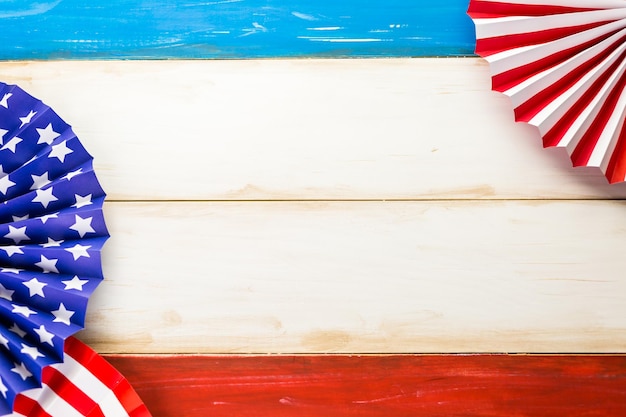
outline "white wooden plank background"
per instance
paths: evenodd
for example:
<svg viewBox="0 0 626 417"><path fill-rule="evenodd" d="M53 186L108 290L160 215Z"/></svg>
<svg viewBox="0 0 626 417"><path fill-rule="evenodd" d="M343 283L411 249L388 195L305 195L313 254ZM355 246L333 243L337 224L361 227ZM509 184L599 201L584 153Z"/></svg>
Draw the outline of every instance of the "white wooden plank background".
<svg viewBox="0 0 626 417"><path fill-rule="evenodd" d="M81 336L101 352L149 353L154 352L503 352L626 352L625 258L622 254L626 232L625 186L609 186L598 172L571 168L565 154L542 149L533 129L513 122L508 100L489 90L488 66L478 59L387 59L371 60L68 62L0 63L3 80L16 83L47 102L72 125L96 160L97 173L110 197L105 209L113 237L105 249L105 281L90 304L89 329Z"/></svg>
<svg viewBox="0 0 626 417"><path fill-rule="evenodd" d="M2 62L0 68L4 82L16 82L50 105L71 124L94 156L104 186L112 200L297 199L601 198L626 196L626 186L608 186L599 174L582 169L571 170L569 160L557 150L543 151L533 128L512 123L512 110L506 98L491 91L487 65L482 59L439 59L200 61Z"/></svg>
<svg viewBox="0 0 626 417"><path fill-rule="evenodd" d="M399 352L572 350L577 351L620 350L626 344L624 296L625 292L623 242L626 236L623 219L626 204L602 202L429 201L425 202L325 202L119 203L106 206L114 235L105 252L107 282L93 300L86 339L101 349L114 351L132 346L142 352Z"/></svg>

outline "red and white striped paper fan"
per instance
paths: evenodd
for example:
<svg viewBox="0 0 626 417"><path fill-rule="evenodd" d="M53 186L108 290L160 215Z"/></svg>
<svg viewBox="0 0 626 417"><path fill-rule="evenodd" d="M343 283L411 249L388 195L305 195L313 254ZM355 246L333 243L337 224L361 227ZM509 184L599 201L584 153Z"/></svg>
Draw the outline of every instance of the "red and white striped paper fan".
<svg viewBox="0 0 626 417"><path fill-rule="evenodd" d="M66 339L64 351L65 355L63 363L50 365L44 368L42 376L42 387L24 391L16 397L13 408L14 412L6 417L152 417L146 407L127 380L116 369L97 353L74 337Z"/></svg>
<svg viewBox="0 0 626 417"><path fill-rule="evenodd" d="M599 167L611 183L622 182L626 180L626 74L626 0L511 0L507 1L471 0L468 11L476 26L476 52L490 63L493 89L510 97L514 110L516 120L536 126L542 136L544 147L565 147L575 166Z"/></svg>

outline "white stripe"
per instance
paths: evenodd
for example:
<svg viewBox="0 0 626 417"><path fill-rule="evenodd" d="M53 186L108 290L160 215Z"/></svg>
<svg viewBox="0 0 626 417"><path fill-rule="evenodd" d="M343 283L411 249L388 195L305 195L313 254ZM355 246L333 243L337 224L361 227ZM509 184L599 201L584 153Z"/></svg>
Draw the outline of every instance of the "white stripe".
<svg viewBox="0 0 626 417"><path fill-rule="evenodd" d="M583 12L578 12L552 15L520 17L520 16L496 18L483 18L475 19L476 29L476 35L479 39L484 38L522 34L527 34L547 30L577 26L608 21L616 21L626 18L626 8L602 10Z"/></svg>
<svg viewBox="0 0 626 417"><path fill-rule="evenodd" d="M50 387L45 384L42 384L42 388L33 389L21 392L21 394L35 401L49 414L53 416L74 417L85 417L62 398L57 395Z"/></svg>
<svg viewBox="0 0 626 417"><path fill-rule="evenodd" d="M104 415L108 417L118 417L129 416L123 407L112 391L98 379L86 368L68 354L66 352L63 363L51 365L64 374L75 385L99 405Z"/></svg>

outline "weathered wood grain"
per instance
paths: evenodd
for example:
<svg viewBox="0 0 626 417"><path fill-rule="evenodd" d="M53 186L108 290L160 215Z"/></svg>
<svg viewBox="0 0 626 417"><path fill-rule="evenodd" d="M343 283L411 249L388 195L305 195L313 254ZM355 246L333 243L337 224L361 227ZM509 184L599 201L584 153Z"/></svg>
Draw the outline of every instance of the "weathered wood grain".
<svg viewBox="0 0 626 417"><path fill-rule="evenodd" d="M306 356L108 356L108 360L126 375L155 417L254 416L301 416L308 417L349 416L474 417L513 416L517 417L590 416L614 417L626 414L626 358L622 356L422 356Z"/></svg>
<svg viewBox="0 0 626 417"><path fill-rule="evenodd" d="M107 279L93 301L85 339L101 352L151 353L306 352L625 352L623 235L623 202L609 199L622 197L626 187L605 185L603 175L570 169L567 158L542 149L529 126L513 124L508 100L490 91L487 67L480 59L396 59L392 60L177 61L173 62L25 62L0 64L7 81L16 82L43 99L72 124L95 159L97 172L112 202L105 208L113 237L104 254Z"/></svg>
<svg viewBox="0 0 626 417"><path fill-rule="evenodd" d="M0 63L4 81L18 84L53 107L73 127L95 158L98 175L111 200L247 200L392 199L512 199L625 198L626 185L609 186L599 171L572 169L568 157L553 150L543 150L537 133L529 126L514 123L508 99L490 90L490 78L486 63L479 59L388 59L384 60L313 60L106 62L33 62Z"/></svg>
<svg viewBox="0 0 626 417"><path fill-rule="evenodd" d="M290 57L330 56L335 57L406 56L444 56L473 54L475 40L473 24L466 14L468 0L447 0L433 3L398 0L373 0L368 2L321 0L316 1L238 0L173 2L160 0L130 0L120 1L94 0L87 2L77 0L3 1L0 10L0 60L54 59L221 58Z"/></svg>
<svg viewBox="0 0 626 417"><path fill-rule="evenodd" d="M91 300L84 339L99 352L146 353L286 353L369 352L373 353L466 352L626 352L626 316L623 244L626 234L625 203L612 201L436 201L428 202L256 202L107 203L105 209L112 236L103 253L105 281Z"/></svg>

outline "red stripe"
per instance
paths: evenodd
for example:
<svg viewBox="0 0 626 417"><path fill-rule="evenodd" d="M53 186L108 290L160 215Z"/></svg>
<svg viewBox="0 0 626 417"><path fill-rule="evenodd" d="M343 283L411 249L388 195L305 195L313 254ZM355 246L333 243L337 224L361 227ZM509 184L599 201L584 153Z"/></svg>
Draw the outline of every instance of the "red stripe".
<svg viewBox="0 0 626 417"><path fill-rule="evenodd" d="M578 145L572 153L571 158L574 166L586 166L593 151L601 135L601 134L616 106L620 95L626 84L626 73L622 75L616 86L611 92L603 104L601 109L598 115L582 138Z"/></svg>
<svg viewBox="0 0 626 417"><path fill-rule="evenodd" d="M42 381L50 387L57 395L63 399L79 412L85 416L104 417L99 405L74 384L63 374L57 370L51 367L47 367L43 369L42 377Z"/></svg>
<svg viewBox="0 0 626 417"><path fill-rule="evenodd" d="M53 417L45 411L39 404L39 403L32 399L20 394L16 397L13 408L15 412L30 417Z"/></svg>
<svg viewBox="0 0 626 417"><path fill-rule="evenodd" d="M127 380L122 380L114 390L114 393L130 417L151 417L151 416L143 402Z"/></svg>
<svg viewBox="0 0 626 417"><path fill-rule="evenodd" d="M142 403L140 406L130 411L126 409L129 414L129 417L152 417L146 406Z"/></svg>
<svg viewBox="0 0 626 417"><path fill-rule="evenodd" d="M597 8L587 8L547 5L516 4L504 2L477 1L471 1L468 10L468 14L473 18L486 18L510 16L540 16L579 12L601 10Z"/></svg>
<svg viewBox="0 0 626 417"><path fill-rule="evenodd" d="M64 352L68 354L74 358L78 362L82 364L87 363L92 357L96 355L94 351L89 348L85 348L86 346L81 341L76 338L71 336L66 339L64 345Z"/></svg>
<svg viewBox="0 0 626 417"><path fill-rule="evenodd" d="M604 25L613 21L605 21L601 22L596 22L583 25L556 28L528 33L514 34L488 38L483 38L477 39L475 52L484 57L507 50L533 45L542 44Z"/></svg>

